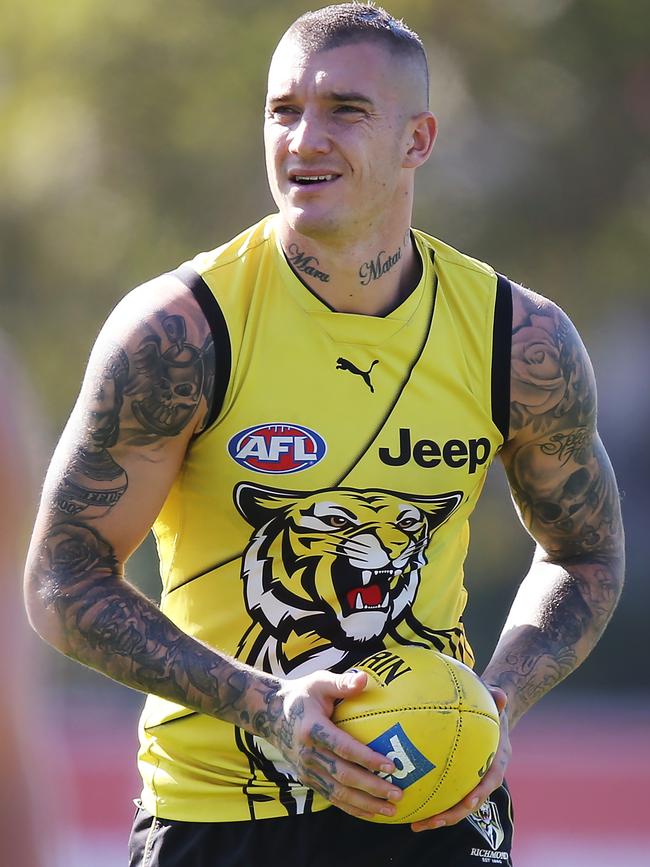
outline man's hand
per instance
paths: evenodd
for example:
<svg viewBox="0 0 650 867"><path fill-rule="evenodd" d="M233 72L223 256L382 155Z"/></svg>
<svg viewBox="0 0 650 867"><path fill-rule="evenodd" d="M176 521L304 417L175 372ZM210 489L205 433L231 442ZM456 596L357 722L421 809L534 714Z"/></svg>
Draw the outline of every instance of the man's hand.
<svg viewBox="0 0 650 867"><path fill-rule="evenodd" d="M500 740L493 760L481 781L464 799L443 813L437 814L411 825L413 831L423 831L456 824L479 809L493 791L500 787L504 780L505 772L511 756L511 746L509 736L508 718L505 709L507 702L506 694L499 688L487 686L497 706L500 720Z"/></svg>
<svg viewBox="0 0 650 867"><path fill-rule="evenodd" d="M330 719L337 701L354 696L365 688L367 677L363 672L339 674L320 671L306 677L284 682L283 686L267 704L267 720L253 719L253 723L260 733L278 749L295 769L297 778L343 811L360 818L369 818L378 813L387 816L393 815L396 808L389 802L400 800L402 791L378 776L377 772L394 773L395 767L385 756L375 752L338 728Z"/></svg>

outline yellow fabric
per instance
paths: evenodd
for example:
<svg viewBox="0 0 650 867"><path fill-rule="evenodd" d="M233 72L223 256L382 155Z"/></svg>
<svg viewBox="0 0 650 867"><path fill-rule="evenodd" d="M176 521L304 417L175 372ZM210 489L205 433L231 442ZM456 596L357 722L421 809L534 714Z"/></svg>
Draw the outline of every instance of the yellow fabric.
<svg viewBox="0 0 650 867"><path fill-rule="evenodd" d="M232 371L223 407L214 425L196 439L154 527L161 561L162 610L184 631L232 656L279 675L296 676L321 668L344 670L376 647L407 640L434 647L471 665L473 658L460 619L466 602L462 570L469 539L468 521L502 437L491 418L491 357L496 278L493 270L415 229L413 233L423 265L422 279L412 294L388 317L371 317L333 312L309 291L287 263L275 231L275 217L269 217L215 251L199 255L191 263L214 293L226 320L232 347ZM152 814L183 821L225 821L278 816L328 806L324 800L283 776L281 762L269 747L227 724L155 697L148 698L141 720L139 766L144 781L143 804ZM246 459L258 458L257 470L231 456L238 442ZM292 473L260 472L286 465L288 450ZM248 438L237 435L257 427Z"/></svg>

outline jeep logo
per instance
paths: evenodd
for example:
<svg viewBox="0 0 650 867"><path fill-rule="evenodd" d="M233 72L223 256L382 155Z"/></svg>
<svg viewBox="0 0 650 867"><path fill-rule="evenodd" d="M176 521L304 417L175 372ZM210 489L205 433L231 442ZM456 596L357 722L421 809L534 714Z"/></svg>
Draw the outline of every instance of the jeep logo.
<svg viewBox="0 0 650 867"><path fill-rule="evenodd" d="M466 442L459 439L450 439L441 445L433 440L421 439L411 444L411 431L406 428L399 428L399 441L395 454L389 448L383 447L379 448L378 453L380 460L385 464L391 466L403 466L412 458L418 465L424 468L433 468L443 463L451 468L461 468L467 466L467 470L470 475L475 473L477 468L486 463L490 455L491 447L489 440L484 437L470 439Z"/></svg>

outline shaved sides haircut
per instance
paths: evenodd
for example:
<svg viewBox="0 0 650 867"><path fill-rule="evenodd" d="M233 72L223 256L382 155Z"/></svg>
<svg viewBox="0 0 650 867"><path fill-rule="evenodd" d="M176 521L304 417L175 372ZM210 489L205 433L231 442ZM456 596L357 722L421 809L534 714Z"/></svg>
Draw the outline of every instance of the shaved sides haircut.
<svg viewBox="0 0 650 867"><path fill-rule="evenodd" d="M395 56L413 63L420 71L425 88L427 108L429 100L429 74L426 53L420 37L401 20L395 18L382 8L373 4L344 3L329 6L303 14L289 28L282 39L289 39L310 53L324 51L350 44L366 41L380 43Z"/></svg>

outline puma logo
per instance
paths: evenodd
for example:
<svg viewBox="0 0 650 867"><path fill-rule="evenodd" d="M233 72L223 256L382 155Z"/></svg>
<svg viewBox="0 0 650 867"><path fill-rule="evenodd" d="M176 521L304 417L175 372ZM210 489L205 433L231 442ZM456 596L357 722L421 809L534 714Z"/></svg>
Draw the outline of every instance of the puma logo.
<svg viewBox="0 0 650 867"><path fill-rule="evenodd" d="M360 376L367 385L372 393L374 393L374 388L370 378L370 374L373 368L378 363L378 360L374 360L367 371L361 371L358 367L348 360L340 356L337 360L336 369L348 371L355 375Z"/></svg>

